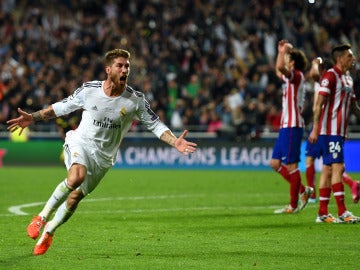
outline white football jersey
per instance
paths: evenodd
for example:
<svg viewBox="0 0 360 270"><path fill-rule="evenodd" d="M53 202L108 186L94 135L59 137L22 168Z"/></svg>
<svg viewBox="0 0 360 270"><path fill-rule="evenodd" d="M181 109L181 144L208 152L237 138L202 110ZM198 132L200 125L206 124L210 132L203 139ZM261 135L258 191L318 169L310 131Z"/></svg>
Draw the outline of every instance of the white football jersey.
<svg viewBox="0 0 360 270"><path fill-rule="evenodd" d="M150 106L143 93L136 91L128 85L122 95L117 97L110 97L105 94L103 89L104 81L91 81L83 84L82 86L75 90L73 94L66 98L53 104L53 108L56 116L60 116L68 114L79 109L83 109L81 122L75 132L81 142L84 143L89 150L96 151L96 154L106 161L114 164L116 154L122 140L130 128L134 119L140 120L145 127L152 132L159 138L163 132L170 129L165 124L160 121L158 116L151 110Z"/></svg>

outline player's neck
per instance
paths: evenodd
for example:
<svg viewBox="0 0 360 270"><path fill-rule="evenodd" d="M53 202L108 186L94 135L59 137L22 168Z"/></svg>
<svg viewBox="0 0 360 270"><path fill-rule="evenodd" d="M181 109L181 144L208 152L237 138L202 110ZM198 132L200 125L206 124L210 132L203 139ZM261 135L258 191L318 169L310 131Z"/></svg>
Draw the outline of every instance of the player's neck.
<svg viewBox="0 0 360 270"><path fill-rule="evenodd" d="M124 91L125 89L125 83L123 86L122 84L117 86L111 82L105 81L103 88L104 91L107 96L112 97L120 96Z"/></svg>
<svg viewBox="0 0 360 270"><path fill-rule="evenodd" d="M337 67L339 71L341 71L342 74L344 74L349 70L347 68L340 63L339 63L335 66Z"/></svg>

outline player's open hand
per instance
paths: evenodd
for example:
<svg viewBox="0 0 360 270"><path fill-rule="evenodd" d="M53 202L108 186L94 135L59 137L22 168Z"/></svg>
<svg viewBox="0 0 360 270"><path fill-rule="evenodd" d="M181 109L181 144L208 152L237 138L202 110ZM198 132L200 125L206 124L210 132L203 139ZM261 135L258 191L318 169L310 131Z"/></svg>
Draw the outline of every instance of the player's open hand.
<svg viewBox="0 0 360 270"><path fill-rule="evenodd" d="M27 113L19 108L18 107L18 111L20 115L20 116L7 121L7 124L9 124L8 128L6 129L10 131L10 132L14 132L20 128L21 128L19 135L21 135L23 131L23 129L27 127L31 124L33 123L33 118L31 114Z"/></svg>
<svg viewBox="0 0 360 270"><path fill-rule="evenodd" d="M175 143L175 147L177 150L185 155L191 154L195 152L198 144L185 140L185 136L187 135L188 131L186 130L184 130L182 134L176 139Z"/></svg>

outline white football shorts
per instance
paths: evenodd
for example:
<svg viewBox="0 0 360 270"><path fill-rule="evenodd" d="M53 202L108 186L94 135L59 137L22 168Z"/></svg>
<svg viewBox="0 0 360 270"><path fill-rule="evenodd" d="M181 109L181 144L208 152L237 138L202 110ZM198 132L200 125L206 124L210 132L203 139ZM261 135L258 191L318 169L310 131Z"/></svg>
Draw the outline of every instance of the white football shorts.
<svg viewBox="0 0 360 270"><path fill-rule="evenodd" d="M82 184L77 188L82 191L85 196L95 189L105 175L109 169L109 167L100 167L96 161L100 159L96 155L96 151L78 139L74 131L69 131L66 135L64 146L64 162L68 171L72 165L72 164L77 163L85 166L87 170L86 176Z"/></svg>

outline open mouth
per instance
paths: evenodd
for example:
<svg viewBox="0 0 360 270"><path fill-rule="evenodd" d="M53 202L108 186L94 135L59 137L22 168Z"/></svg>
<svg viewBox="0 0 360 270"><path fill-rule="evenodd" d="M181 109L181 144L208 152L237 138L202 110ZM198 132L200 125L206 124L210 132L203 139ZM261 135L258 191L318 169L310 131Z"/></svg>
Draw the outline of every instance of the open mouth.
<svg viewBox="0 0 360 270"><path fill-rule="evenodd" d="M127 78L127 76L125 75L120 77L120 81L125 81Z"/></svg>

